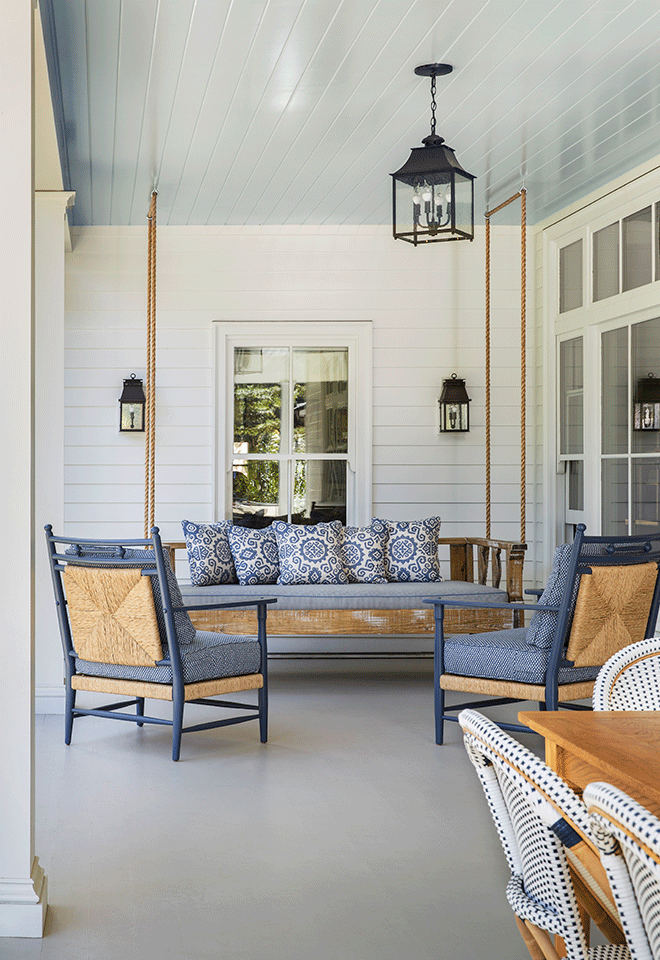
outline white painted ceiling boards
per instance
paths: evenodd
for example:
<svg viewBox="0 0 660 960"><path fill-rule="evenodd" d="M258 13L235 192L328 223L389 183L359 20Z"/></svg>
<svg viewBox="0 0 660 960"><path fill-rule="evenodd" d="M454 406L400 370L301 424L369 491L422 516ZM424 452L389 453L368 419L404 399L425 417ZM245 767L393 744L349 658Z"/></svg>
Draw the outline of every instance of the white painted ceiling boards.
<svg viewBox="0 0 660 960"><path fill-rule="evenodd" d="M519 188L523 177L528 190L528 218L536 222L660 152L660 3L656 0L41 0L66 188L76 190L75 224L144 224L151 188L158 184L159 224L384 224L390 221L391 174L430 131L429 80L414 76L415 65L443 61L453 64L453 74L438 79L437 132L453 147L462 166L477 176L475 218Z"/></svg>

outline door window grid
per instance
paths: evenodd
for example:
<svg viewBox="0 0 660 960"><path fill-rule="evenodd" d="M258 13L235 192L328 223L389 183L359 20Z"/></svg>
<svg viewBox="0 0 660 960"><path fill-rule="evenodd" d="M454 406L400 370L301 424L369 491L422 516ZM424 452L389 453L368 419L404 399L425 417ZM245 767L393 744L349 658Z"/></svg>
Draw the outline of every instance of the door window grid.
<svg viewBox="0 0 660 960"><path fill-rule="evenodd" d="M302 524L338 519L346 523L348 448L348 348L289 347L265 348L234 347L232 499L232 516L235 523L253 527L267 527L275 518Z"/></svg>
<svg viewBox="0 0 660 960"><path fill-rule="evenodd" d="M602 408L601 497L601 532L605 535L619 533L631 535L648 533L660 529L660 430L633 430L633 405L638 381L654 366L660 377L660 318L608 330L601 335Z"/></svg>

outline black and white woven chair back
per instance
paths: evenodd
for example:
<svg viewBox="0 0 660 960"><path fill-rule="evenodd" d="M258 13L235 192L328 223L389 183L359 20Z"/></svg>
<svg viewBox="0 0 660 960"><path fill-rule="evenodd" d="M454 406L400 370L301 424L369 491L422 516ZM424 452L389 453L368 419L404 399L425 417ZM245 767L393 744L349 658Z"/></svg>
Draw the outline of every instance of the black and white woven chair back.
<svg viewBox="0 0 660 960"><path fill-rule="evenodd" d="M600 670L593 690L593 709L601 711L636 710L643 711L660 710L660 638L650 638L630 645L621 650L610 658Z"/></svg>
<svg viewBox="0 0 660 960"><path fill-rule="evenodd" d="M463 729L466 749L483 787L511 872L506 894L513 912L523 921L528 921L553 936L560 935L565 941L568 960L623 960L630 956L627 947L610 945L588 949L568 864L565 846L583 840L568 823L576 824L583 834L589 837L589 822L585 806L563 781L542 761L485 717L475 711L465 710L457 718Z"/></svg>
<svg viewBox="0 0 660 960"><path fill-rule="evenodd" d="M660 960L660 820L622 791L606 783L597 782L588 785L584 792L584 798L591 817L592 835L598 847L618 909L633 960Z"/></svg>

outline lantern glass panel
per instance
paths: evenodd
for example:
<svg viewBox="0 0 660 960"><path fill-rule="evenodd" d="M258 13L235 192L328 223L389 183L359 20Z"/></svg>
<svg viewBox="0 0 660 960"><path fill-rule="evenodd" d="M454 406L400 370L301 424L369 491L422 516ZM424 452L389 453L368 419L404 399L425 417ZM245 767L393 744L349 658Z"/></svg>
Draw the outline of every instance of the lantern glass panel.
<svg viewBox="0 0 660 960"><path fill-rule="evenodd" d="M144 431L144 403L121 402L121 420L120 429L127 432L134 431Z"/></svg>
<svg viewBox="0 0 660 960"><path fill-rule="evenodd" d="M428 242L450 232L452 227L451 196L451 174L447 172L429 174L416 178L395 179L395 194L396 234L403 234L413 241Z"/></svg>
<svg viewBox="0 0 660 960"><path fill-rule="evenodd" d="M466 177L456 171L455 176L455 226L456 230L468 235L469 237L473 237L473 182L472 178Z"/></svg>

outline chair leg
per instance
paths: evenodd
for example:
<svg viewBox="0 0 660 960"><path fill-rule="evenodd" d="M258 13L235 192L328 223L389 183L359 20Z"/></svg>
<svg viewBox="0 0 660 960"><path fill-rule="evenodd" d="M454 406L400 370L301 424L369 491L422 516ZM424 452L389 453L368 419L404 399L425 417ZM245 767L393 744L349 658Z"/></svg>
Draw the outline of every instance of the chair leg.
<svg viewBox="0 0 660 960"><path fill-rule="evenodd" d="M180 756L180 751L183 721L183 714L185 701L181 694L177 695L175 690L173 702L173 722L172 761L178 761Z"/></svg>
<svg viewBox="0 0 660 960"><path fill-rule="evenodd" d="M260 739L261 743L266 743L268 736L268 696L267 687L264 685L258 692L259 721L260 733Z"/></svg>
<svg viewBox="0 0 660 960"><path fill-rule="evenodd" d="M68 681L66 685L65 706L65 744L70 745L72 737L72 732L74 717L74 712L76 696L76 690L72 689Z"/></svg>
<svg viewBox="0 0 660 960"><path fill-rule="evenodd" d="M436 682L435 687L434 701L435 713L435 742L439 745L443 744L444 724L444 718L443 720L444 711L445 697L444 690L440 687L439 682Z"/></svg>
<svg viewBox="0 0 660 960"><path fill-rule="evenodd" d="M136 711L137 716L144 716L144 710L145 698L139 697L137 698ZM136 726L140 727L144 726L144 724L138 721Z"/></svg>

